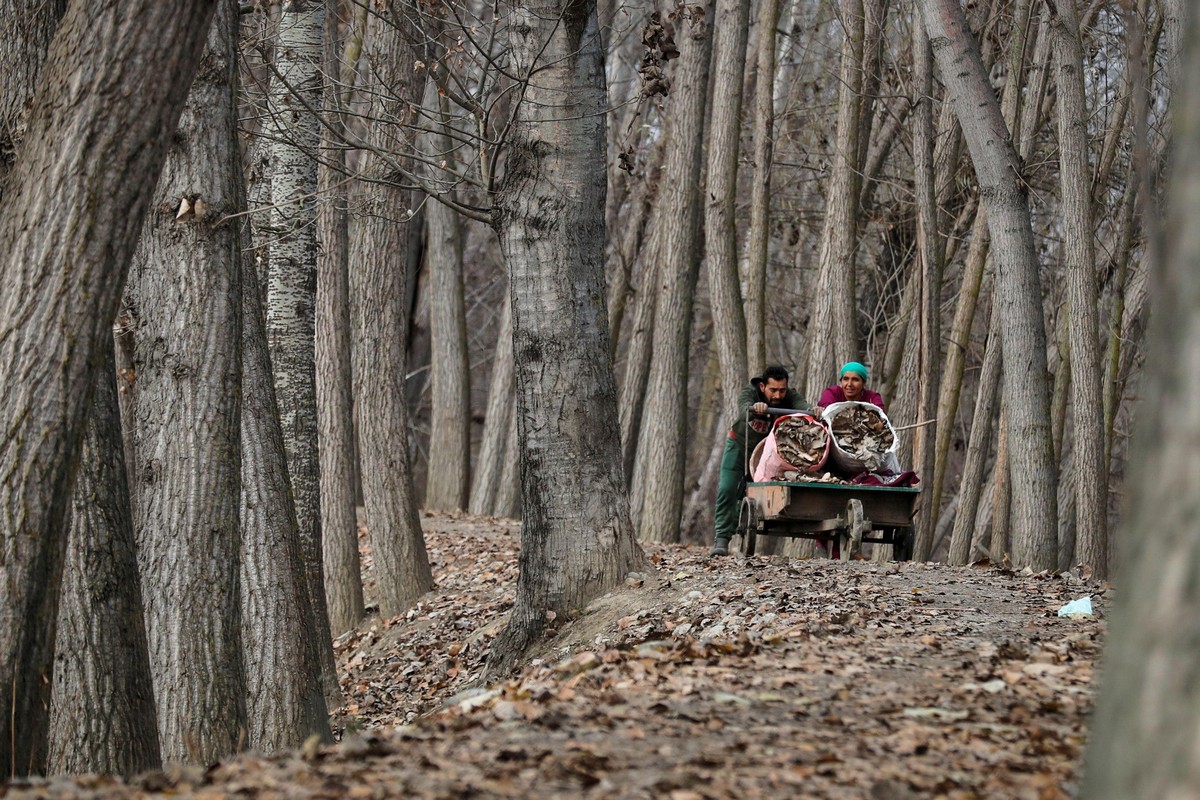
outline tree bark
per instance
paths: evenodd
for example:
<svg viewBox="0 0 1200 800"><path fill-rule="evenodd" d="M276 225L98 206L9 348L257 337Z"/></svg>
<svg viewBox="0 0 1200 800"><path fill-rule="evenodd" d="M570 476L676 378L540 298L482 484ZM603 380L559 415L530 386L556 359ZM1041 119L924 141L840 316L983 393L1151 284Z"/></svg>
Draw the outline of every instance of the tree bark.
<svg viewBox="0 0 1200 800"><path fill-rule="evenodd" d="M745 298L746 314L748 371L758 375L766 366L767 353L765 324L766 278L770 240L771 177L774 145L774 106L776 55L776 28L780 13L780 0L762 0L758 10L757 79L755 90L753 163L755 170L752 185L750 213L750 229L747 239L744 278L747 289Z"/></svg>
<svg viewBox="0 0 1200 800"><path fill-rule="evenodd" d="M196 67L215 2L203 0L168 5L141 0L72 5L59 26L39 78L26 128L27 134L6 177L0 217L0 285L12 288L0 300L0 366L9 387L0 401L0 545L5 556L0 611L0 736L0 776L41 770L44 757L50 667L59 588L57 580L67 537L63 524L102 349L107 347L129 264L170 137Z"/></svg>
<svg viewBox="0 0 1200 800"><path fill-rule="evenodd" d="M69 530L58 622L50 724L48 768L51 773L98 773L130 775L161 765L154 700L120 425L113 349L111 338L98 378L67 521Z"/></svg>
<svg viewBox="0 0 1200 800"><path fill-rule="evenodd" d="M1195 590L1200 541L1195 535L1200 502L1200 440L1190 433L1200 429L1200 405L1194 402L1200 383L1195 354L1200 351L1197 311L1200 306L1200 278L1194 266L1200 258L1200 230L1194 223L1194 210L1200 197L1200 99L1194 81L1183 83L1174 108L1175 149L1167 209L1165 263L1152 264L1149 284L1154 287L1155 318L1149 340L1150 358L1146 378L1155 388L1143 400L1125 533L1129 544L1121 594L1117 598L1083 785L1083 796L1098 800L1181 797L1193 792L1197 781L1197 696L1196 621L1199 617ZM1193 14L1188 21L1182 75L1195 75L1200 68L1200 20Z"/></svg>
<svg viewBox="0 0 1200 800"><path fill-rule="evenodd" d="M515 424L515 416L513 412L515 375L513 370L511 312L510 294L506 291L497 332L483 433L478 454L469 507L472 514L497 514L496 503L510 431Z"/></svg>
<svg viewBox="0 0 1200 800"><path fill-rule="evenodd" d="M241 633L247 673L248 746L263 753L301 745L312 735L331 740L324 694L337 692L337 676L321 674L320 650L309 593L296 513L287 475L286 454L276 401L262 305L257 292L244 291L241 304L243 353L241 447L243 468L240 503L243 536L240 563L242 616ZM252 253L242 259L243 286L252 287L257 283Z"/></svg>
<svg viewBox="0 0 1200 800"><path fill-rule="evenodd" d="M701 197L700 185L706 109L706 82L712 49L706 13L687 23L679 22L680 54L673 82L664 180L654 223L659 232L650 256L658 265L652 295L657 299L648 382L632 484L632 509L641 541L676 542L679 538L688 437L688 360L694 295L698 277Z"/></svg>
<svg viewBox="0 0 1200 800"><path fill-rule="evenodd" d="M346 160L340 133L344 131L343 102L349 91L341 88L351 84L356 64L349 62L344 70L339 59L338 13L326 13L324 37L324 69L329 78L325 91L329 128L321 127L322 163L318 166L317 271L315 326L315 350L322 545L325 590L331 634L338 635L353 628L365 616L355 501L355 451L354 447L351 336L349 297L349 239L347 193L345 186Z"/></svg>
<svg viewBox="0 0 1200 800"><path fill-rule="evenodd" d="M993 466L991 508L991 532L989 549L994 559L998 562L1011 561L1012 539L1012 489L1010 449L1010 433L1009 416L1004 409L1002 403L996 435L997 439L996 456ZM1001 357L1002 361L1004 356L1002 348Z"/></svg>
<svg viewBox="0 0 1200 800"><path fill-rule="evenodd" d="M410 323L409 230L411 193L399 186L392 166L380 153L403 153L407 135L402 127L420 100L420 87L411 76L416 56L397 19L387 15L375 19L377 26L366 48L367 72L364 90L372 99L367 142L373 149L363 155L362 172L366 179L360 186L352 228L352 249L357 267L352 271L350 285L354 331L354 383L367 531L373 548L381 614L386 617L398 616L433 585L412 482L405 376Z"/></svg>
<svg viewBox="0 0 1200 800"><path fill-rule="evenodd" d="M713 96L722 99L713 104L707 150L705 217L705 257L713 320L722 376L724 419L736 417L738 393L748 380L745 318L738 275L735 216L742 90L747 48L749 3L742 0L716 0L713 46Z"/></svg>
<svg viewBox="0 0 1200 800"><path fill-rule="evenodd" d="M236 10L231 1L221 3L163 170L130 274L125 300L132 327L138 399L135 422L135 451L139 460L135 524L160 737L165 760L204 763L230 754L242 745L247 724L243 657L240 640L239 563L241 536L239 519L241 380L241 242L237 223L224 220L244 208L236 135Z"/></svg>
<svg viewBox="0 0 1200 800"><path fill-rule="evenodd" d="M950 445L958 412L966 361L966 354L990 245L986 211L980 208L976 214L962 276L961 288L947 348L938 400L937 415L940 423L937 432L933 479L929 486L932 507L940 508ZM1007 76L1001 98L1001 111L1010 129L1016 135L1020 129L1022 88L1024 84L1024 69L1028 38L1026 34L1030 16L1030 0L1019 0L1013 4L1013 19L1006 58ZM1023 159L1028 157L1028 152L1018 151Z"/></svg>
<svg viewBox="0 0 1200 800"><path fill-rule="evenodd" d="M466 314L464 302L462 226L456 211L432 199L426 206L427 246L425 250L430 279L431 392L430 453L425 502L427 508L455 510L468 508L470 484L470 382ZM454 170L454 143L444 128L429 136L426 157L436 162L446 162L448 169ZM444 103L431 83L426 92L426 102L433 114L441 116Z"/></svg>
<svg viewBox="0 0 1200 800"><path fill-rule="evenodd" d="M13 161L24 134L28 109L37 88L39 74L46 58L51 40L65 11L67 0L0 0L0 74L4 79L0 88L0 182L4 179Z"/></svg>
<svg viewBox="0 0 1200 800"><path fill-rule="evenodd" d="M957 0L917 0L948 94L955 108L974 164L995 248L997 302L1002 326L1004 377L1003 399L1007 409L1010 439L1018 445L1010 449L1014 527L1018 535L1013 544L1014 566L1053 570L1057 564L1055 479L1049 420L1049 393L1045 362L1046 340L1037 263L1027 196L1020 179L1021 168L971 34Z"/></svg>
<svg viewBox="0 0 1200 800"><path fill-rule="evenodd" d="M528 76L537 68L537 80L526 84L511 132L507 166L494 209L494 218L509 269L518 401L523 527L516 603L507 626L493 645L489 671L505 673L544 629L549 611L563 616L613 587L645 560L633 536L621 462L615 386L610 360L604 287L605 109L603 54L596 32L595 0L558 0L536 10L521 6L513 12L509 31L516 74Z"/></svg>
<svg viewBox="0 0 1200 800"><path fill-rule="evenodd" d="M628 484L632 482L639 449L643 415L647 399L646 393L653 353L653 343L658 296L656 291L659 267L658 258L662 250L660 242L667 231L656 224L651 231L641 274L641 286L634 297L634 314L630 329L625 336L627 342L622 379L619 386L618 410L623 459L623 469ZM633 518L636 526L636 509L633 509ZM661 191L665 192L669 190L665 185Z"/></svg>
<svg viewBox="0 0 1200 800"><path fill-rule="evenodd" d="M1075 476L1076 560L1090 568L1094 577L1101 579L1108 577L1107 530L1108 480L1105 455L1101 359L1097 315L1098 296L1091 205L1091 172L1088 161L1087 106L1084 87L1082 46L1074 0L1055 0L1057 17L1054 23L1059 146L1067 297L1071 358L1074 472Z"/></svg>
<svg viewBox="0 0 1200 800"><path fill-rule="evenodd" d="M978 508L983 494L985 469L992 439L993 420L995 416L1001 376L1001 347L998 315L993 312L980 375L978 393L970 431L970 437L959 490L959 507L952 533L948 561L949 565L960 566L970 563L977 556L972 547Z"/></svg>
<svg viewBox="0 0 1200 800"><path fill-rule="evenodd" d="M521 505L522 501L521 455L515 408L516 400L516 388L514 385L509 406L514 406L509 412L510 419L507 432L503 464L495 501L495 516L507 518L520 519L522 515Z"/></svg>
<svg viewBox="0 0 1200 800"><path fill-rule="evenodd" d="M802 395L811 398L830 382L841 362L858 356L855 314L855 278L854 257L857 241L859 182L859 164L865 20L862 0L848 0L839 7L844 36L841 59L835 150L828 184L825 214L821 237L817 284L809 293L814 302L808 333L809 347Z"/></svg>
<svg viewBox="0 0 1200 800"><path fill-rule="evenodd" d="M319 144L319 122L313 110L320 106L322 95L323 35L325 8L323 0L287 0L281 8L269 96L270 121L273 137L270 147L271 199L270 225L273 236L269 249L267 285L267 334L293 497L295 504L315 634L319 645L323 675L336 675L323 574L315 342L317 263L317 155Z"/></svg>
<svg viewBox="0 0 1200 800"><path fill-rule="evenodd" d="M917 221L916 245L921 289L919 324L917 422L929 423L917 428L914 440L915 468L921 475L933 474L936 454L937 411L940 355L940 310L942 266L941 261L942 248L938 244L938 211L935 193L934 157L933 70L931 45L922 29L914 30L913 57L916 98L914 114L913 147ZM914 560L928 560L931 555L934 531L940 505L931 503L918 518L913 555Z"/></svg>

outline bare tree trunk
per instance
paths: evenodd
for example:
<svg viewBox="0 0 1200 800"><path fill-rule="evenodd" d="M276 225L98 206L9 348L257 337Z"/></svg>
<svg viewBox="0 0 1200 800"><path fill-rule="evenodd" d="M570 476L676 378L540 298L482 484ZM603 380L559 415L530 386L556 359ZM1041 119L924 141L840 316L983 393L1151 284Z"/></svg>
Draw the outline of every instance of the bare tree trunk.
<svg viewBox="0 0 1200 800"><path fill-rule="evenodd" d="M774 142L774 107L776 52L776 28L780 12L780 0L764 0L759 4L758 19L757 81L755 94L753 163L755 170L752 185L750 231L747 238L744 277L746 288L745 303L746 309L748 370L758 375L766 366L767 353L765 332L766 280L770 235L771 178Z"/></svg>
<svg viewBox="0 0 1200 800"><path fill-rule="evenodd" d="M410 279L407 273L411 192L396 185L393 167L381 153L403 152L407 135L402 127L420 99L420 89L411 73L416 56L396 17L379 17L367 53L366 91L372 98L368 143L376 150L364 153L362 170L367 180L362 184L352 231L352 250L358 266L351 274L351 303L355 334L354 355L355 410L359 434L366 522L374 553L381 614L385 617L398 616L433 585L412 482L405 379L410 319Z"/></svg>
<svg viewBox="0 0 1200 800"><path fill-rule="evenodd" d="M513 410L515 376L513 371L511 314L510 295L506 291L494 352L482 440L479 448L469 507L473 514L496 514L496 497L500 482L510 431L516 422Z"/></svg>
<svg viewBox="0 0 1200 800"><path fill-rule="evenodd" d="M626 335L627 343L622 380L619 386L618 410L622 447L622 463L627 482L632 483L639 448L643 414L647 398L646 394L652 358L656 311L659 297L657 290L660 254L664 251L660 242L668 232L656 224L650 234L650 240L645 249L647 257L643 259L640 288L635 295L633 321ZM637 508L631 510L635 526L637 519ZM664 185L663 192L668 192L670 187Z"/></svg>
<svg viewBox="0 0 1200 800"><path fill-rule="evenodd" d="M1014 566L1053 570L1057 562L1055 479L1049 420L1049 393L1045 362L1046 341L1037 263L1027 196L1020 180L1021 168L971 34L957 0L917 0L950 100L954 103L980 186L995 249L997 307L1001 316L1004 372L1004 396L1011 440L1019 444L1011 449L1012 494L1016 537L1013 543Z"/></svg>
<svg viewBox="0 0 1200 800"><path fill-rule="evenodd" d="M1126 301L1129 267L1132 256L1136 209L1138 193L1131 168L1128 179L1128 188L1122 201L1120 227L1116 252L1114 258L1117 267L1113 282L1112 295L1113 299L1109 314L1108 342L1105 361L1104 396L1104 424L1106 448L1105 452L1106 464L1111 465L1112 451L1115 438L1115 422L1121 391L1119 375L1124 339L1123 327L1126 314ZM1110 549L1110 562L1113 555Z"/></svg>
<svg viewBox="0 0 1200 800"><path fill-rule="evenodd" d="M522 515L521 507L522 501L521 455L515 408L509 411L510 418L506 440L503 467L498 488L497 488L494 514L499 517L520 519ZM514 385L509 405L515 406L516 397Z"/></svg>
<svg viewBox="0 0 1200 800"><path fill-rule="evenodd" d="M633 515L642 541L674 542L679 540L688 431L688 357L692 323L692 308L699 268L700 186L706 107L706 82L712 49L706 13L690 24L680 23L681 42L668 123L666 169L654 224L659 232L650 256L658 265L653 295L657 300L648 385L631 490Z"/></svg>
<svg viewBox="0 0 1200 800"><path fill-rule="evenodd" d="M159 741L126 475L115 378L113 349L110 343L99 374L67 522L70 531L62 581L51 705L48 768L51 773L103 773L129 775L160 766Z"/></svg>
<svg viewBox="0 0 1200 800"><path fill-rule="evenodd" d="M135 430L138 467L136 534L163 758L202 764L231 753L243 744L247 724L244 663L240 639L239 564L241 537L239 514L241 389L241 244L238 223L225 220L244 209L236 136L236 7L223 0L202 58L204 66L191 88L130 273L125 299L133 330L138 399Z"/></svg>
<svg viewBox="0 0 1200 800"><path fill-rule="evenodd" d="M914 448L916 469L920 474L929 475L934 472L936 433L937 393L939 368L942 362L940 351L941 248L938 243L938 211L935 194L934 158L933 67L930 42L923 30L914 30L913 56L916 99L914 116L913 145L917 222L917 265L920 271L921 296L919 322L917 422L930 422L916 429ZM924 509L918 521L913 554L914 560L925 561L931 557L933 535L940 504L932 503ZM952 427L948 419L945 426Z"/></svg>
<svg viewBox="0 0 1200 800"><path fill-rule="evenodd" d="M272 207L269 221L274 236L270 244L267 301L267 334L293 497L295 504L313 620L324 675L336 675L323 574L315 342L317 263L317 219L316 202L319 123L314 111L321 103L325 3L321 0L286 0L281 8L269 100L273 138L270 146Z"/></svg>
<svg viewBox="0 0 1200 800"><path fill-rule="evenodd" d="M862 0L848 0L839 6L844 33L840 71L836 137L827 193L825 218L822 230L817 283L809 292L814 307L808 330L807 372L801 390L802 397L814 397L835 375L840 363L858 356L855 316L855 278L854 257L857 241L859 182L859 164L865 20Z"/></svg>
<svg viewBox="0 0 1200 800"><path fill-rule="evenodd" d="M716 352L714 348L709 354L702 381L700 412L693 426L695 432L690 438L694 445L693 452L699 454L702 468L686 499L681 524L681 536L706 545L711 541L716 493L720 474L720 464L727 434L727 429L718 413L710 411L716 404L707 396L720 397L722 389L719 385L720 375Z"/></svg>
<svg viewBox="0 0 1200 800"><path fill-rule="evenodd" d="M950 446L959 407L968 345L990 245L986 209L979 209L976 214L962 277L962 285L947 349L937 408L938 425L933 479L928 486L933 507L940 507ZM1019 0L1013 4L1013 18L1006 60L1007 76L1001 98L1002 113L1011 131L1019 132L1025 56L1028 45L1027 31L1030 15L1030 0ZM1022 158L1028 158L1028 152L1018 151Z"/></svg>
<svg viewBox="0 0 1200 800"><path fill-rule="evenodd" d="M749 3L742 0L716 0L713 47L713 96L722 100L713 104L707 151L705 219L705 256L709 291L724 390L723 410L726 420L736 417L738 392L747 382L746 325L738 277L736 235L734 223L738 165L742 87L747 49Z"/></svg>
<svg viewBox="0 0 1200 800"><path fill-rule="evenodd" d="M470 384L466 316L463 280L463 235L457 213L442 203L432 200L426 206L427 243L426 256L430 276L431 412L430 454L424 505L430 508L454 510L467 508L470 488ZM454 144L444 128L428 137L428 157L436 162L445 162L453 170ZM426 91L426 104L435 115L444 113L444 102L431 82Z"/></svg>
<svg viewBox="0 0 1200 800"><path fill-rule="evenodd" d="M63 524L93 390L130 262L172 132L196 66L215 3L205 0L167 5L136 0L71 6L59 26L39 78L22 143L5 178L0 215L0 286L28 288L4 293L0 301L0 369L9 381L0 401L0 541L6 555L0 609L0 742L0 777L42 770L45 751L50 666L66 530Z"/></svg>
<svg viewBox="0 0 1200 800"><path fill-rule="evenodd" d="M633 266L640 261L643 251L647 250L647 232L662 182L660 175L665 154L660 139L655 146L651 164L647 168L644 178L638 183L626 213L620 240L612 257L618 261L616 268L609 268L615 274L610 281L608 304L609 328L612 333L610 346L615 361L619 345L631 290L630 283ZM608 230L615 230L620 227L615 220Z"/></svg>
<svg viewBox="0 0 1200 800"><path fill-rule="evenodd" d="M1098 292L1095 269L1087 128L1088 114L1084 85L1082 48L1074 0L1056 0L1057 17L1052 27L1055 39L1064 242L1073 385L1073 445L1076 498L1077 560L1088 567L1097 579L1108 576L1107 531L1107 476L1105 456L1101 361L1097 318Z"/></svg>
<svg viewBox="0 0 1200 800"><path fill-rule="evenodd" d="M1183 83L1174 111L1175 153L1167 215L1167 243L1164 263L1152 265L1150 282L1154 289L1155 320L1149 344L1150 360L1146 378L1157 388L1143 399L1130 506L1125 532L1129 542L1123 586L1112 616L1112 638L1106 651L1104 676L1088 753L1082 796L1103 800L1186 796L1196 785L1196 701L1198 661L1193 631L1197 614L1195 590L1197 565L1196 498L1200 496L1200 441L1190 433L1200 429L1200 404L1195 403L1200 381L1194 362L1198 346L1196 314L1200 304L1200 277L1194 267L1200 258L1200 230L1193 221L1200 176L1200 99L1194 81ZM1193 14L1187 23L1183 76L1200 72L1200 20Z"/></svg>
<svg viewBox="0 0 1200 800"><path fill-rule="evenodd" d="M985 468L991 444L993 420L995 416L1001 376L1001 347L998 314L993 313L979 381L979 388L970 431L970 437L959 490L959 508L951 537L948 563L958 567L974 561L975 555L972 547L979 504L983 496Z"/></svg>
<svg viewBox="0 0 1200 800"><path fill-rule="evenodd" d="M346 157L339 137L344 127L343 104L357 64L348 61L344 70L339 60L338 13L326 13L324 37L324 70L329 79L325 91L329 128L322 127L321 162L318 167L317 274L315 328L316 396L317 400L321 522L324 583L331 633L337 635L353 628L364 615L364 606L355 501L351 329L349 302L349 228L345 182Z"/></svg>
<svg viewBox="0 0 1200 800"><path fill-rule="evenodd" d="M51 40L66 9L66 0L0 0L0 76L5 77L0 87L0 182L4 179L13 161L24 134L28 111L38 86L38 77L46 58Z"/></svg>
<svg viewBox="0 0 1200 800"><path fill-rule="evenodd" d="M567 2L559 0L535 11L525 6L514 10L509 28L515 70L524 77L537 67L538 81L526 84L513 128L508 162L494 213L510 274L521 452L523 532L516 603L508 624L493 646L489 671L507 672L542 631L549 611L563 615L616 585L645 559L634 539L621 463L615 387L610 360L604 287L605 109L603 54L596 32L595 1Z"/></svg>
<svg viewBox="0 0 1200 800"><path fill-rule="evenodd" d="M997 452L993 467L991 513L992 526L991 541L989 548L993 557L998 561L1010 558L1012 547L1012 496L1013 492L1011 476L1012 462L1010 456L1010 435L1009 414L1003 409L1003 395L997 434Z"/></svg>
<svg viewBox="0 0 1200 800"><path fill-rule="evenodd" d="M242 638L247 677L248 746L263 753L302 745L310 735L331 739L324 693L337 694L337 675L321 675L320 648L316 638L294 502L287 477L286 455L275 395L262 306L257 292L245 291L241 300L243 356L241 447L243 466L241 493L242 550L241 555ZM254 286L257 280L252 255L243 259L243 286Z"/></svg>

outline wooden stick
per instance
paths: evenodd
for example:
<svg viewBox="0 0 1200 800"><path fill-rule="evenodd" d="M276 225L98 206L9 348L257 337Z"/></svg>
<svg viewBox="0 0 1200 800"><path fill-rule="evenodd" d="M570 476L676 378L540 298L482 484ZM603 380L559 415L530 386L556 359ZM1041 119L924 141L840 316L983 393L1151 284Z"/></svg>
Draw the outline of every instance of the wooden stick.
<svg viewBox="0 0 1200 800"><path fill-rule="evenodd" d="M933 418L901 427L895 427L893 428L895 432L899 432L925 426L931 424L937 421L937 418Z"/></svg>

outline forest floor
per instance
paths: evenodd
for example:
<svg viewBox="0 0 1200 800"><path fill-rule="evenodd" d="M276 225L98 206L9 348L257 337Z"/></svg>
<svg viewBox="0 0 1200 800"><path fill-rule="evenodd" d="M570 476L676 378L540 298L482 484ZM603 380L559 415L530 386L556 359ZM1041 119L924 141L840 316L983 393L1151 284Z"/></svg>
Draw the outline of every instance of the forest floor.
<svg viewBox="0 0 1200 800"><path fill-rule="evenodd" d="M488 649L510 606L516 578L517 522L428 513L422 518L438 587L407 615L387 621L374 616L335 642L346 704L334 714L343 742L266 756L248 754L205 769L175 767L122 782L102 777L60 778L8 786L8 797L381 798L762 798L1067 798L1075 796L1111 590L1070 576L1030 575L999 568L789 559L774 557L710 559L700 547L649 546L650 568L573 620L553 620L551 635L520 674L490 687L478 683ZM1057 618L1060 605L1091 594L1097 616L1083 619Z"/></svg>

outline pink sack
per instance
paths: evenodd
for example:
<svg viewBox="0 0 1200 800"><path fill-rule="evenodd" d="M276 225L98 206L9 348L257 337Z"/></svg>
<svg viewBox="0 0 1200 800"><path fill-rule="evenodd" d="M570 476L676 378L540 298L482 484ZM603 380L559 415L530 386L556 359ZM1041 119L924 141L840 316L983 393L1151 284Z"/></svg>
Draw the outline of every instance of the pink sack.
<svg viewBox="0 0 1200 800"><path fill-rule="evenodd" d="M827 437L823 453L816 462L806 467L794 465L784 460L778 453L775 431L784 420L794 420L798 419L825 427L822 421L808 414L799 413L779 417L775 422L771 432L764 441L761 457L753 473L753 482L767 482L777 480L787 471L814 473L823 467L829 455L829 445L832 437Z"/></svg>

